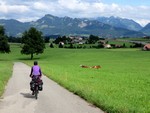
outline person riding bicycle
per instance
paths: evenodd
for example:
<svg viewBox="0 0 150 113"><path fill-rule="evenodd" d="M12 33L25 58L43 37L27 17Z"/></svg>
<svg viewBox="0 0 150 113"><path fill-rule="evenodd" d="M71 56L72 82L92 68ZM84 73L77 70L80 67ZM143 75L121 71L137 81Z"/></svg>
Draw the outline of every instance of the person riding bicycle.
<svg viewBox="0 0 150 113"><path fill-rule="evenodd" d="M32 81L30 83L31 90L33 91L32 93L32 95L34 95L34 90L32 88L33 83L34 85L34 79L37 78L39 79L39 81L43 82L42 81L40 78L42 77L42 72L40 66L39 66L37 61L34 61L34 66L32 66L30 76L32 79Z"/></svg>

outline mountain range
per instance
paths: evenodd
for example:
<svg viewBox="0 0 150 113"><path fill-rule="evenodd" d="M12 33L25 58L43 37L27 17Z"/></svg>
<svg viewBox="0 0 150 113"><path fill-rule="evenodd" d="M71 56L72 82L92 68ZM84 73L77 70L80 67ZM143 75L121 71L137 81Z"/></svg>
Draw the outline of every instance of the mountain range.
<svg viewBox="0 0 150 113"><path fill-rule="evenodd" d="M30 27L34 27L41 31L42 32L44 36L55 35L89 35L91 34L106 38L117 37L142 37L148 35L150 35L150 24L148 24L144 27L134 21L129 19L125 19L117 17L99 17L94 19L84 18L72 18L65 16L67 17L59 17L48 14L35 21L27 22L22 22L12 19L8 20L4 19L0 19L0 25L3 25L8 36L21 36L24 31L29 29Z"/></svg>

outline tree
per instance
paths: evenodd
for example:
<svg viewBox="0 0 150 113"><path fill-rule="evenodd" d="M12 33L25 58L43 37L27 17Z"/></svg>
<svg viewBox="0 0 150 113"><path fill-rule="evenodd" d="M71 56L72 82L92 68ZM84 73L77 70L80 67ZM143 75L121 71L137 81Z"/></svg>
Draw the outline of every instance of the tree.
<svg viewBox="0 0 150 113"><path fill-rule="evenodd" d="M0 52L5 53L9 53L10 51L10 47L8 43L7 36L5 34L5 30L3 26L0 26Z"/></svg>
<svg viewBox="0 0 150 113"><path fill-rule="evenodd" d="M0 26L0 35L5 35L5 30L3 26Z"/></svg>
<svg viewBox="0 0 150 113"><path fill-rule="evenodd" d="M60 35L59 37L55 39L54 43L57 44L58 44L63 41Z"/></svg>
<svg viewBox="0 0 150 113"><path fill-rule="evenodd" d="M88 42L90 43L88 44L95 44L99 39L99 37L98 36L90 35L89 38Z"/></svg>
<svg viewBox="0 0 150 113"><path fill-rule="evenodd" d="M45 46L44 40L42 36L42 32L38 31L36 28L32 27L29 29L30 30L24 32L22 38L22 43L24 44L21 51L22 54L31 55L31 59L33 59L33 55L36 54L38 55L39 54L44 52Z"/></svg>
<svg viewBox="0 0 150 113"><path fill-rule="evenodd" d="M44 37L45 43L49 43L50 37L48 36L46 36Z"/></svg>
<svg viewBox="0 0 150 113"><path fill-rule="evenodd" d="M60 42L58 47L61 48L63 48L63 44Z"/></svg>
<svg viewBox="0 0 150 113"><path fill-rule="evenodd" d="M73 48L73 44L71 43L69 47L69 48Z"/></svg>
<svg viewBox="0 0 150 113"><path fill-rule="evenodd" d="M54 48L53 43L51 43L50 46L50 48Z"/></svg>

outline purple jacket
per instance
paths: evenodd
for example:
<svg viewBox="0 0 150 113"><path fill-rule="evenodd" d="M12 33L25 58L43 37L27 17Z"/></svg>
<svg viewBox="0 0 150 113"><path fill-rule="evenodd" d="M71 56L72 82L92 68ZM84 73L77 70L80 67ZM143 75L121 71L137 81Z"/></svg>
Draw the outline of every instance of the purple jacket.
<svg viewBox="0 0 150 113"><path fill-rule="evenodd" d="M34 65L33 67L32 65L31 74L29 75L37 76L41 76L42 75L40 67L38 65Z"/></svg>

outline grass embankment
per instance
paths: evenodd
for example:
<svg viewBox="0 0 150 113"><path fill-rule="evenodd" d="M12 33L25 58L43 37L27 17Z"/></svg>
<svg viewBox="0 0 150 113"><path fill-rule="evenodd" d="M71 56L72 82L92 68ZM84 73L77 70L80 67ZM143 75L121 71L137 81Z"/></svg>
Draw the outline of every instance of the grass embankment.
<svg viewBox="0 0 150 113"><path fill-rule="evenodd" d="M77 94L106 111L109 112L132 113L130 112L141 113L150 112L150 69L149 71L150 59L149 60L150 52L146 52L136 49L108 49L110 50L102 49L80 49L76 50L76 49L72 50L68 49L47 49L43 55L41 55L39 62L41 66L44 73L45 74L65 87L76 94ZM96 65L100 65L103 67L99 70L95 69L84 69L79 66L80 64L91 66Z"/></svg>
<svg viewBox="0 0 150 113"><path fill-rule="evenodd" d="M71 91L103 109L103 110L108 112L133 113L146 113L150 112L150 69L148 68L150 64L150 52L141 51L137 49L78 49L59 49L55 48L53 49L47 48L43 54L39 56L33 56L38 60L44 74L48 76ZM32 65L34 61L27 60L23 60L31 56L19 56L20 52L18 48L14 48L13 60L19 60L23 61L28 64ZM84 69L79 66L81 64L91 66L96 65L100 65L103 67L100 69ZM47 90L49 89L44 89Z"/></svg>
<svg viewBox="0 0 150 113"><path fill-rule="evenodd" d="M8 61L1 61L0 59L0 97L2 95L6 84L7 84L7 82L11 75L12 71L12 63Z"/></svg>
<svg viewBox="0 0 150 113"><path fill-rule="evenodd" d="M11 44L11 53L7 54L0 53L0 95L1 97L3 93L6 85L8 81L12 74L13 64L14 59L15 61L16 56L20 55L18 53L19 48L17 43L17 46L13 44L12 46Z"/></svg>

